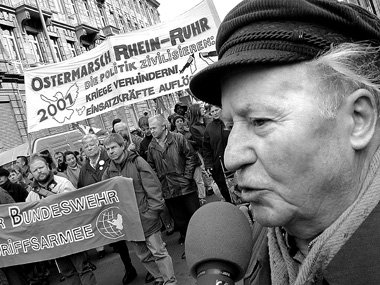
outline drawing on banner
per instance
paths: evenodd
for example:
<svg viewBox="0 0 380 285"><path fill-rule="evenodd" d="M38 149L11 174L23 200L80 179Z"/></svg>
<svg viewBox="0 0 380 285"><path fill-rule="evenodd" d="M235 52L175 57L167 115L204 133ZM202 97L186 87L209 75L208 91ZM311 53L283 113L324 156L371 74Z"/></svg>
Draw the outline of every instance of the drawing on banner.
<svg viewBox="0 0 380 285"><path fill-rule="evenodd" d="M40 122L47 120L49 116L59 123L63 123L67 120L70 120L74 112L73 107L78 97L79 89L76 83L70 87L67 92L65 96L59 91L52 97L55 99L50 99L42 94L40 96L43 101L49 104L46 108L42 108L36 113L42 117L40 117Z"/></svg>
<svg viewBox="0 0 380 285"><path fill-rule="evenodd" d="M217 59L217 53L215 49L214 51L206 52L199 52L199 57L208 65L210 65L216 61L214 59L218 60Z"/></svg>
<svg viewBox="0 0 380 285"><path fill-rule="evenodd" d="M119 208L114 206L115 207L110 207L102 211L99 215L96 222L96 226L99 232L105 237L111 239L117 239L122 237L126 234L123 231L123 217Z"/></svg>

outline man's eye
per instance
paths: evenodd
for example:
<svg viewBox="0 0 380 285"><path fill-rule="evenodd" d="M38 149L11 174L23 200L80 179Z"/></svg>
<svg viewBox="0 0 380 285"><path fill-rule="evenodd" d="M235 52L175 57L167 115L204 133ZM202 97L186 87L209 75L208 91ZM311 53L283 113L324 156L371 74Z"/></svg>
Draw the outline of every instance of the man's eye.
<svg viewBox="0 0 380 285"><path fill-rule="evenodd" d="M270 122L270 121L271 120L267 119L262 118L264 119L259 118L261 119L254 119L250 122L252 123L254 127L261 127Z"/></svg>

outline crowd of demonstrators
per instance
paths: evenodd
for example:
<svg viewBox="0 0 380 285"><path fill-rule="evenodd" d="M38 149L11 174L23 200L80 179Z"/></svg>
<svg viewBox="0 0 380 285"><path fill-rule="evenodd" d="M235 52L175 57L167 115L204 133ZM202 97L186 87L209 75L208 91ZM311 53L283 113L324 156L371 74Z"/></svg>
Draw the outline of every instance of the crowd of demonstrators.
<svg viewBox="0 0 380 285"><path fill-rule="evenodd" d="M148 162L157 174L161 183L162 187L163 196L173 218L176 226L180 233L180 243L184 243L188 224L192 215L199 207L199 202L195 182L193 178L194 170L199 162L198 158L190 143L186 140L182 134L176 133L169 131L167 122L162 115L155 115L149 119L149 125L153 138L149 145L147 158Z"/></svg>
<svg viewBox="0 0 380 285"><path fill-rule="evenodd" d="M146 241L144 242L134 242L137 255L146 269L151 273L155 280L155 285L168 284L177 284L174 271L172 260L161 237L161 228L160 213L164 207L164 201L162 196L161 185L155 173L146 161L134 151L130 151L125 148L125 142L123 138L120 134L110 134L104 141L104 145L111 160L109 166L103 174L103 179L119 176L127 177L133 179L133 184L141 221Z"/></svg>
<svg viewBox="0 0 380 285"><path fill-rule="evenodd" d="M8 170L0 166L0 190L10 195L15 202L34 201L42 199L44 195L56 194L81 188L111 177L120 175L133 178L134 186L146 242L134 243L137 255L148 272L145 277L146 284L153 281L157 284L177 284L171 258L162 239L161 232L165 230L168 236L177 230L180 234L179 243L184 245L188 223L194 212L202 205L206 203L206 189L211 188L210 177L204 168L216 170L214 164L204 164L206 124L205 106L197 103L188 106L180 102L175 106L175 113L168 118L170 122L160 115L149 117L147 111L138 121L140 129L135 131L120 119L114 119L112 131L105 141L105 145L101 144L97 135L88 133L82 137L82 145L79 151L74 150L58 151L53 154L46 150L32 156L30 164L26 156L18 156L15 164ZM57 261L58 270L69 284L96 284L92 271L97 268L89 261L86 253L80 253ZM14 283L17 284L45 284L48 276L48 262L41 262L25 266L20 271L26 283ZM125 241L109 244L120 256L125 268L125 274L122 280L122 284L130 284L138 275L131 261L128 247ZM100 258L105 256L105 246L96 249ZM6 273L13 272L17 269L11 268ZM89 275L82 278L82 272ZM214 146L210 145L211 152Z"/></svg>

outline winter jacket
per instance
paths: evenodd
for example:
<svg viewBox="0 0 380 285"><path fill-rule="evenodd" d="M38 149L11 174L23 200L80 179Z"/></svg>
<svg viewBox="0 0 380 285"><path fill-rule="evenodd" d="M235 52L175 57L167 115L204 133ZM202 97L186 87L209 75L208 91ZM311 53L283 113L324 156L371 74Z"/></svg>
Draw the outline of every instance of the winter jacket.
<svg viewBox="0 0 380 285"><path fill-rule="evenodd" d="M111 161L109 166L104 173L102 178L103 180L117 176L121 176L133 179L133 184L140 215L142 225L145 237L147 237L159 231L162 225L159 216L164 207L164 201L162 197L161 184L153 170L146 161L137 154L129 151L125 151L125 159L119 164L115 164L115 162Z"/></svg>
<svg viewBox="0 0 380 285"><path fill-rule="evenodd" d="M15 203L14 199L12 197L7 191L0 187L0 204L8 204Z"/></svg>
<svg viewBox="0 0 380 285"><path fill-rule="evenodd" d="M145 136L143 140L141 141L140 146L140 151L139 153L142 158L146 160L147 160L147 155L148 147L153 137L152 135L148 136Z"/></svg>
<svg viewBox="0 0 380 285"><path fill-rule="evenodd" d="M202 152L206 169L209 168L213 168L214 170L221 171L220 157L223 160L225 148L226 148L229 134L230 131L226 130L224 124L220 119L216 119L207 125L204 135L203 143L202 148Z"/></svg>
<svg viewBox="0 0 380 285"><path fill-rule="evenodd" d="M87 158L81 169L78 180L78 189L101 181L104 172L109 165L110 161L105 149L102 148L101 151L100 157L98 162L94 169L90 164L89 158L88 160Z"/></svg>
<svg viewBox="0 0 380 285"><path fill-rule="evenodd" d="M47 187L41 187L43 188L50 191L53 194L58 194L66 192L68 192L76 190L76 189L71 182L67 179L63 177L56 175L54 175L54 177ZM31 192L30 190L28 197L26 198L26 202L28 202L37 201L47 196L43 196L32 190ZM38 182L34 181L32 188L36 189L40 188L41 186Z"/></svg>
<svg viewBox="0 0 380 285"><path fill-rule="evenodd" d="M206 127L203 123L197 122L190 126L190 132L192 136L192 140L194 141L194 144L192 144L195 150L200 152L202 155L202 149L204 133L205 133Z"/></svg>
<svg viewBox="0 0 380 285"><path fill-rule="evenodd" d="M9 180L7 180L1 187L9 193L15 201L16 202L25 202L25 200L28 195L28 191L23 187L19 184L15 183L13 183Z"/></svg>
<svg viewBox="0 0 380 285"><path fill-rule="evenodd" d="M192 193L197 190L193 176L195 168L199 163L199 159L191 145L184 137L182 134L168 132L164 148L159 145L156 139L153 138L148 148L148 162L158 176L162 186L162 190L164 199L168 199Z"/></svg>

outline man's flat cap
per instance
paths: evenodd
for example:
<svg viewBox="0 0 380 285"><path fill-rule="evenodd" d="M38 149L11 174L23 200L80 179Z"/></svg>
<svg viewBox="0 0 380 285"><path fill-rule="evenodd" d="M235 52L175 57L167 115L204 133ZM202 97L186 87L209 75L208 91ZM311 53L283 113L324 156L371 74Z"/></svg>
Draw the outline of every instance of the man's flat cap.
<svg viewBox="0 0 380 285"><path fill-rule="evenodd" d="M367 42L380 47L380 21L377 17L361 7L351 4L334 0L244 0L231 10L225 18L219 28L216 40L216 48L218 56L218 61L197 73L190 82L190 89L196 97L206 102L216 105L221 106L220 78L226 71L243 65L264 64L287 64L310 60L327 50L332 46L348 42Z"/></svg>

